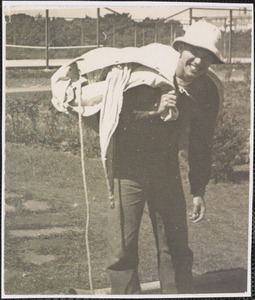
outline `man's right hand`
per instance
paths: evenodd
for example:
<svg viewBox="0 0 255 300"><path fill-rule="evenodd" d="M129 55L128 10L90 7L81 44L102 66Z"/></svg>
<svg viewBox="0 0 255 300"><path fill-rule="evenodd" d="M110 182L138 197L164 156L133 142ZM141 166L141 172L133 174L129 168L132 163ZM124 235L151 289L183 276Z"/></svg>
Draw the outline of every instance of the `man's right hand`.
<svg viewBox="0 0 255 300"><path fill-rule="evenodd" d="M176 92L175 90L172 90L167 93L168 94L163 94L161 97L160 105L159 106L157 112L158 115L162 114L164 112L169 110L170 107L175 108L177 99Z"/></svg>

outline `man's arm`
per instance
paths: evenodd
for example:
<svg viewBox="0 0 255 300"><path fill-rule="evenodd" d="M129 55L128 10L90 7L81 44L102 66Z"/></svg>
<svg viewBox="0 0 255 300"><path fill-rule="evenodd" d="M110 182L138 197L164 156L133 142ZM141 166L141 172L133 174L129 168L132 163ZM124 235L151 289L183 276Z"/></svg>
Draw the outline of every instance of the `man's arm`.
<svg viewBox="0 0 255 300"><path fill-rule="evenodd" d="M189 165L189 176L191 191L192 196L193 194L193 210L190 215L190 219L194 222L198 222L204 218L206 207L204 199L205 189L210 179L211 167L211 161L212 143L218 110L219 102L219 95L216 86L210 81L206 82L208 86L201 91L201 95L197 94L196 99L198 99L197 103L194 106L190 125L189 146L189 153L188 157Z"/></svg>
<svg viewBox="0 0 255 300"><path fill-rule="evenodd" d="M142 110L144 111L137 110L133 110L132 113L132 117L136 120L141 120L148 119L160 116L164 111L169 110L169 108L175 108L177 99L175 90L171 90L171 91L167 93L163 93L160 98L160 100L157 106L154 106L153 110Z"/></svg>

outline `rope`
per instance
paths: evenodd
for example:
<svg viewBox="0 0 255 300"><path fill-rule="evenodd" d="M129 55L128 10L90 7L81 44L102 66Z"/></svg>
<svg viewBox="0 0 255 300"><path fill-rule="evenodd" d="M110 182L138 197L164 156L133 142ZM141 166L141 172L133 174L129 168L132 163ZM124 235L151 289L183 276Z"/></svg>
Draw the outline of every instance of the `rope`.
<svg viewBox="0 0 255 300"><path fill-rule="evenodd" d="M94 294L92 279L91 262L90 258L89 241L88 237L89 225L89 216L90 218L89 212L89 208L88 193L85 168L84 157L84 144L83 140L82 119L81 98L81 84L79 84L77 90L77 94L79 109L79 114L78 112L79 118L79 125L80 141L81 149L80 147L81 153L81 161L83 180L84 192L85 196L86 206L86 219L85 234L85 238L87 254L88 268L88 272L90 287L91 293Z"/></svg>

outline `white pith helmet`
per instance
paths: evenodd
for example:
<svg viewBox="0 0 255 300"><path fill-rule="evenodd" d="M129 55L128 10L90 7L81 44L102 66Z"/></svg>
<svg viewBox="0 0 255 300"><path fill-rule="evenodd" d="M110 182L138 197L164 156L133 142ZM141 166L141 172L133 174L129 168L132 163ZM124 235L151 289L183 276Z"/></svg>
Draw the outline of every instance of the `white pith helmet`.
<svg viewBox="0 0 255 300"><path fill-rule="evenodd" d="M173 48L178 51L178 44L182 42L193 46L205 49L209 51L213 54L214 58L213 64L221 64L225 63L223 58L218 48L221 37L221 32L218 27L212 24L205 21L206 20L201 20L189 26L186 31L184 36L176 38L173 43Z"/></svg>

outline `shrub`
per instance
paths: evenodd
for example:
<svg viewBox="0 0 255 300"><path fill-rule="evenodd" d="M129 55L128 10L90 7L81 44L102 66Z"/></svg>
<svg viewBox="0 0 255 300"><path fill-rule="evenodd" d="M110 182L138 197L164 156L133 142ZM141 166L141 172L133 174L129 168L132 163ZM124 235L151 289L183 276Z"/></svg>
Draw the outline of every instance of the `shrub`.
<svg viewBox="0 0 255 300"><path fill-rule="evenodd" d="M234 174L233 173L234 166L238 165L249 164L249 152L250 144L249 146L250 130L249 131L250 123L250 103L251 99L250 92L250 80L248 77L250 73L250 67L246 65L238 65L226 67L218 65L216 71L220 72L221 70L226 71L230 69L242 70L247 76L247 80L238 82L232 81L224 81L225 99L222 109L219 115L213 143L212 164L212 178L215 182L232 180Z"/></svg>
<svg viewBox="0 0 255 300"><path fill-rule="evenodd" d="M57 150L68 151L79 154L80 150L78 119L77 115L64 114L57 111L50 102L51 96L50 92L42 92L39 93L8 94L6 102L6 122L5 126L6 134L6 142L12 142L46 146ZM219 116L213 143L212 168L212 178L215 182L231 180L234 166L241 164L247 164L249 161L249 129L250 93L249 81L245 82L225 82L225 103ZM86 157L99 157L100 153L99 139L98 134L87 125L83 124L85 151Z"/></svg>
<svg viewBox="0 0 255 300"><path fill-rule="evenodd" d="M6 103L6 122L5 126L6 136L6 141L11 142L29 144L34 144L48 146L57 150L69 151L73 153L79 153L80 149L80 142L78 120L78 115L67 115L59 112L51 105L49 93L29 93L17 96L8 96ZM98 134L83 123L83 128L85 148L85 155L88 157L98 157L100 152Z"/></svg>
<svg viewBox="0 0 255 300"><path fill-rule="evenodd" d="M248 163L249 158L248 156L248 152L244 151L246 144L247 139L247 135L244 131L244 128L241 127L235 115L235 112L231 105L227 105L218 118L217 127L215 133L213 142L212 163L212 178L215 182L222 181L227 181L231 179L233 174L233 169L235 165L244 163Z"/></svg>

